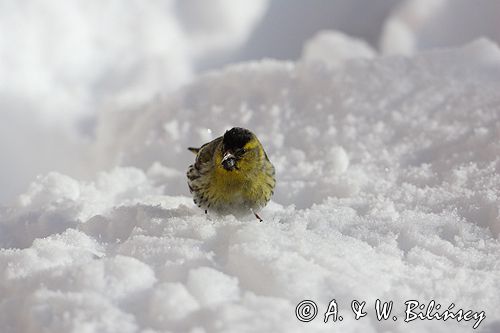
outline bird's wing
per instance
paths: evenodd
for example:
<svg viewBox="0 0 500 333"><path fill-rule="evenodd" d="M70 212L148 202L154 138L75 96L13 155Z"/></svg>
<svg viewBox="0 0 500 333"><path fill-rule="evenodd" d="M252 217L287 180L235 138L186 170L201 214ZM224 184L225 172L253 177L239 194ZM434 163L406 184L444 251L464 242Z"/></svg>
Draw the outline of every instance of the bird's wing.
<svg viewBox="0 0 500 333"><path fill-rule="evenodd" d="M199 151L208 145L212 144L215 141L223 137L221 137L214 139L214 140L204 144L199 148L192 147L188 147L187 149L192 152L196 154L198 154Z"/></svg>
<svg viewBox="0 0 500 333"><path fill-rule="evenodd" d="M202 166L201 165L212 161L215 151L219 146L222 141L223 137L221 136L208 143L205 144L201 147L200 147L196 157L196 162L194 163L198 166Z"/></svg>

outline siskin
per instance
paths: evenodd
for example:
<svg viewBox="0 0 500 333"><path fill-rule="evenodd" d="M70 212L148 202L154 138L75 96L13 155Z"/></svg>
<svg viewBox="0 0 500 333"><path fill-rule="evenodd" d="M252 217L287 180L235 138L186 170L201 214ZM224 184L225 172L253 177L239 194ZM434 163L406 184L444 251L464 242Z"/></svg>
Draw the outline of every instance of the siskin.
<svg viewBox="0 0 500 333"><path fill-rule="evenodd" d="M257 212L267 204L273 194L275 183L275 170L257 137L247 129L235 127L225 132L225 134L198 148L187 148L196 154L195 163L189 166L187 173L188 185L193 197L195 204L204 209L206 214L208 210L222 215L231 214L239 216L252 213L262 222Z"/></svg>

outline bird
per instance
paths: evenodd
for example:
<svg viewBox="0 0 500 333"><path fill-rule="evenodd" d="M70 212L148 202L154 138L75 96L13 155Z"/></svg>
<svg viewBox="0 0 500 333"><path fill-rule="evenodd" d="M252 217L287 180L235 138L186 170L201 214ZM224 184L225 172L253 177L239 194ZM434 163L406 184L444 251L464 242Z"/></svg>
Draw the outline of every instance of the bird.
<svg viewBox="0 0 500 333"><path fill-rule="evenodd" d="M254 133L247 129L239 127L233 127L222 135L198 148L189 147L188 150L196 154L195 162L188 167L187 176L189 190L193 196L193 200L196 205L205 210L205 215L210 211L220 215L232 214L236 216L243 216L253 213L260 222L264 220L257 214L269 201L274 193L275 183L275 169L268 157L262 145Z"/></svg>

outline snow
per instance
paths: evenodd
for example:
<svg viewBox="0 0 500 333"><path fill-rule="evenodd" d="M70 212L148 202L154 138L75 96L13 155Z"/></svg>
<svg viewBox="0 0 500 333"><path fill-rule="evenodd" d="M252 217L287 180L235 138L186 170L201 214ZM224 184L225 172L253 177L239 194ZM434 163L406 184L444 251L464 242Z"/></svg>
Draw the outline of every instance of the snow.
<svg viewBox="0 0 500 333"><path fill-rule="evenodd" d="M267 1L215 0L209 4L198 0L157 0L145 2L133 0L124 7L122 1L76 1L51 0L47 1L0 1L0 104L2 108L2 121L0 125L0 166L5 172L0 174L0 202L9 203L39 174L56 170L80 178L91 178L98 170L86 161L92 157L90 144L93 140L98 113L141 105L160 93L170 92L192 80L199 67L208 61L226 57L244 42L265 12Z"/></svg>
<svg viewBox="0 0 500 333"><path fill-rule="evenodd" d="M92 179L101 169L101 165L90 163L95 157L93 145L100 118L109 112L139 107L159 94L168 94L196 78L202 70L218 68L232 62L255 60L268 57L289 60L299 58L304 44L321 31L329 29L338 30L336 38L312 44L317 56L330 59L347 59L355 46L359 52L370 54L370 47L384 54L413 54L426 49L464 44L483 36L500 43L497 20L498 4L497 0L479 0L472 3L466 0L447 1L353 0L317 1L312 5L299 0L275 1L214 0L208 4L199 0L157 0L146 2L134 0L124 7L120 1L72 1L52 0L40 2L30 0L16 2L0 1L0 100L2 118L0 125L0 168L6 172L0 173L0 204L11 204L15 197L22 193L37 175L55 171L80 179ZM349 38L339 38L339 32L360 39L335 51L321 50L321 43L344 43Z"/></svg>
<svg viewBox="0 0 500 333"><path fill-rule="evenodd" d="M338 66L347 60L357 58L364 58L369 59L374 57L376 53L367 43L361 40L356 40L344 34L334 31L321 31L315 35L312 39L305 44L302 59L307 62L322 62L330 66Z"/></svg>
<svg viewBox="0 0 500 333"><path fill-rule="evenodd" d="M486 36L497 43L500 43L500 28L498 24L498 13L500 9L500 3L495 0L480 0L472 2L465 0L405 0L395 7L392 13L387 19L381 35L380 46L382 51L386 54L413 54L419 51L441 47L446 47L462 45L482 36Z"/></svg>
<svg viewBox="0 0 500 333"><path fill-rule="evenodd" d="M203 75L178 92L157 98L144 107L106 114L99 121L95 151L103 168L117 163L123 165L100 173L94 180L80 180L54 171L36 179L16 202L1 210L0 266L1 286L0 321L5 332L263 332L331 331L332 325L345 332L470 332L473 323L448 321L378 322L373 312L357 322L348 314L353 298L371 304L377 299L395 301L395 314L404 317L404 300L417 299L486 312L487 318L480 326L482 333L498 330L500 235L500 172L500 48L490 41L480 40L461 48L429 52L410 57L393 56L358 58L359 52L332 67L320 59L285 62L268 60L237 65ZM184 149L215 137L234 124L250 128L258 134L277 170L277 189L273 202L263 210L264 224L249 218L206 216L188 197L183 173L194 156ZM311 323L300 323L294 316L295 307L303 299L316 300L321 314ZM333 297L340 304L345 320L326 324L320 318Z"/></svg>
<svg viewBox="0 0 500 333"><path fill-rule="evenodd" d="M6 55L15 65L0 64L1 76L14 80L0 82L2 112L0 151L4 160L1 196L9 199L24 182L30 182L20 195L0 206L0 324L3 332L332 332L471 332L474 321L404 321L404 302L412 299L487 313L477 332L496 333L500 330L500 50L495 42L483 38L462 46L430 50L408 22L430 27L428 20L448 15L451 2L404 2L388 19L381 51L340 31L322 31L305 43L300 60L292 61L266 59L230 65L199 75L196 68L239 49L266 10L266 0L236 5L231 1L215 1L209 6L194 0L178 2L132 2L131 6L149 19L136 20L132 12L122 12L120 24L103 19L121 8L116 2L78 7L75 3L52 1L31 9L27 2L12 5L2 4L0 26L22 21L24 11L32 21L46 20L40 9L53 20L52 25L28 25L9 38L20 43L24 60ZM202 144L234 126L248 127L258 135L277 171L277 187L273 199L262 212L263 224L250 217L206 215L191 202L184 173L195 156L185 148ZM295 317L295 306L303 300L315 300L320 310L316 319L306 324ZM374 300L393 301L396 320L378 321L373 310ZM116 73L108 72L111 60L139 42L141 46ZM338 301L343 321L323 323L323 316L331 299ZM349 306L352 300L366 301L367 317L355 321ZM96 19L114 32L100 35L81 22ZM60 31L61 44L43 47L54 31ZM53 55L78 53L82 56L55 63ZM102 45L105 58L96 57L94 44ZM93 125L83 129L81 121L88 115ZM74 32L62 28L72 26L83 38L74 40ZM186 72L164 76L169 67ZM44 68L36 83L27 80ZM156 38L166 38L173 44L161 45ZM493 9L482 0L481 10ZM107 89L95 88L100 81ZM40 48L40 54L27 51Z"/></svg>

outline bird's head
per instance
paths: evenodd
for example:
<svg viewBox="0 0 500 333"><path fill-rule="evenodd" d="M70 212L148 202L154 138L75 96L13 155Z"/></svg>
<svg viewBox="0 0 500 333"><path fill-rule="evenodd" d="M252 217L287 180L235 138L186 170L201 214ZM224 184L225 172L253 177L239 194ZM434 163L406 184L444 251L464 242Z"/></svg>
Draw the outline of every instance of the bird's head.
<svg viewBox="0 0 500 333"><path fill-rule="evenodd" d="M228 171L239 170L249 170L259 166L260 156L261 144L253 133L246 129L237 127L235 127L225 132L223 138L221 148L221 160L220 162L223 168Z"/></svg>

